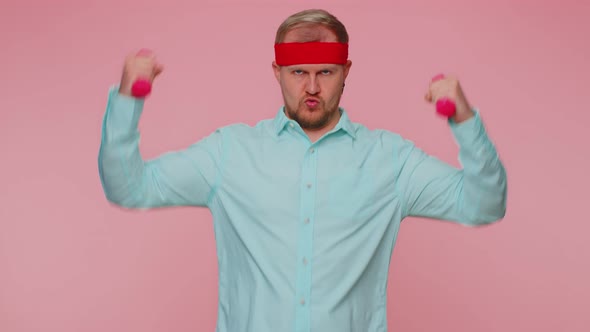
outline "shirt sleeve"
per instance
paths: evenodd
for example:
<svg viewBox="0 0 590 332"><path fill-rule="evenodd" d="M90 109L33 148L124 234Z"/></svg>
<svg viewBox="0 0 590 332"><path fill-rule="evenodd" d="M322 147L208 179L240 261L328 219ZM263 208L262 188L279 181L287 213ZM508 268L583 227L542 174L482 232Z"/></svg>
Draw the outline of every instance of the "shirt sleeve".
<svg viewBox="0 0 590 332"><path fill-rule="evenodd" d="M172 206L207 206L214 194L220 174L221 150L221 133L217 131L184 149L165 153L151 160L144 160L140 154L139 145L140 135L138 129L138 124L144 105L144 100L118 94L118 86L113 86L109 92L106 110L103 120L101 140L98 158L99 175L106 198L110 202L125 208L150 208Z"/></svg>
<svg viewBox="0 0 590 332"><path fill-rule="evenodd" d="M459 146L459 160L463 169L459 169L427 154L407 140L402 150L402 160L404 160L399 179L405 209L404 216L425 217L457 222L466 225L479 225L494 222L504 218L506 211L507 187L506 172L494 146L488 137L478 111L474 110L475 116L458 124L449 120L450 127Z"/></svg>

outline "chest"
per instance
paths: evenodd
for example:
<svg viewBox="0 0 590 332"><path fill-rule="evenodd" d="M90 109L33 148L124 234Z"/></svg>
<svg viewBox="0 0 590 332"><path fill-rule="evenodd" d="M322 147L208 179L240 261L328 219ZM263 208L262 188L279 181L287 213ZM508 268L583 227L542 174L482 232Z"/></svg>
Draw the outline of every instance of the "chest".
<svg viewBox="0 0 590 332"><path fill-rule="evenodd" d="M317 212L338 216L359 217L371 212L368 207L394 192L396 183L395 176L395 161L393 155L376 144L357 145L344 142L335 142L330 144L308 145L297 142L267 142L256 145L237 146L229 152L223 175L223 189L229 199L243 207L254 211L269 218L280 216L296 218L305 209L313 209Z"/></svg>

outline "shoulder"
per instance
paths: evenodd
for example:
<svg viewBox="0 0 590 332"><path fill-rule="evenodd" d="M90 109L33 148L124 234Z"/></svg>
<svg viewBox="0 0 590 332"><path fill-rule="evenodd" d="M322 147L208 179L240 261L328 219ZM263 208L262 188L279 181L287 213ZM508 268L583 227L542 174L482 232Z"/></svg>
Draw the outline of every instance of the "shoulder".
<svg viewBox="0 0 590 332"><path fill-rule="evenodd" d="M351 124L357 140L372 145L379 145L384 148L389 148L399 150L410 147L410 148L414 146L414 142L398 133L387 129L378 128L374 129L369 128L365 125L360 123L355 122Z"/></svg>
<svg viewBox="0 0 590 332"><path fill-rule="evenodd" d="M272 133L274 123L272 119L264 119L252 125L245 123L235 123L226 125L218 128L215 132L225 138L233 140L243 140L260 138L267 137Z"/></svg>

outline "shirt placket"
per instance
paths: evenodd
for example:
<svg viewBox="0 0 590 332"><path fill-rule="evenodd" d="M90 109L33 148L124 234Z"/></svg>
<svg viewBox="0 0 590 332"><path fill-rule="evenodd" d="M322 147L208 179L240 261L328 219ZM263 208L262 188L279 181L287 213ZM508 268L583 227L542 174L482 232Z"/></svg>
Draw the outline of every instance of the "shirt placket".
<svg viewBox="0 0 590 332"><path fill-rule="evenodd" d="M296 291L296 309L295 332L309 332L311 328L310 318L312 261L314 212L317 184L316 180L317 164L317 148L312 145L307 150L303 162L301 176L301 195L300 218L298 228L297 272Z"/></svg>

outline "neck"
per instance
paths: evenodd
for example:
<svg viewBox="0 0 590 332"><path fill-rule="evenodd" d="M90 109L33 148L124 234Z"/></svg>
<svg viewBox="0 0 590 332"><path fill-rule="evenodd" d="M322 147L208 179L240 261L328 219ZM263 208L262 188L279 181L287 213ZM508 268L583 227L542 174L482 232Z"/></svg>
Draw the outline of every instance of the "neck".
<svg viewBox="0 0 590 332"><path fill-rule="evenodd" d="M323 127L318 129L307 129L303 128L303 130L306 134L312 143L314 143L327 133L333 129L336 126L340 119L341 115L340 111L337 111L333 118Z"/></svg>

